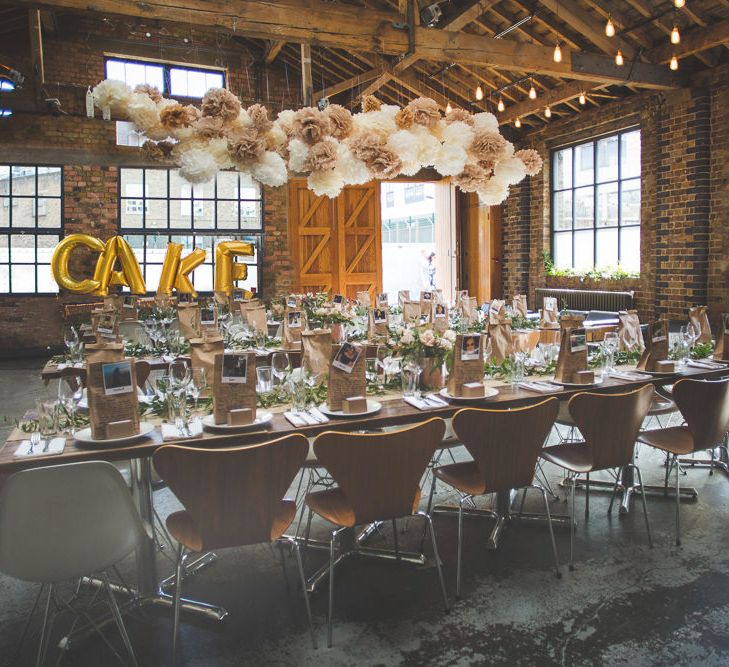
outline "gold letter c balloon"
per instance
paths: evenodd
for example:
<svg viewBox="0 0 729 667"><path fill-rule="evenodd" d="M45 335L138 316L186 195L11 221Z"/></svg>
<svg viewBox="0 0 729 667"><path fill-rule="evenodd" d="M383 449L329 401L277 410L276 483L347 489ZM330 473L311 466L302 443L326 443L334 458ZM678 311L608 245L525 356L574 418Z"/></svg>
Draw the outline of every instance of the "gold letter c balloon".
<svg viewBox="0 0 729 667"><path fill-rule="evenodd" d="M61 288L74 293L85 294L95 292L101 285L98 279L75 280L69 273L68 266L70 255L76 247L83 246L94 252L100 253L100 260L103 256L105 245L101 240L86 234L69 234L56 246L51 262L52 272L55 280Z"/></svg>

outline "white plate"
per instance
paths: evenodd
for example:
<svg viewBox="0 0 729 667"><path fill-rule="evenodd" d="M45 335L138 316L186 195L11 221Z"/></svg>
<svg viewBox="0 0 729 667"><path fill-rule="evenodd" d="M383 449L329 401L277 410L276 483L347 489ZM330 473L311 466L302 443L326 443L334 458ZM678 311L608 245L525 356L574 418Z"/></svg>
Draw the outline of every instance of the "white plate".
<svg viewBox="0 0 729 667"><path fill-rule="evenodd" d="M78 405L78 409L83 410L88 410L88 405L87 390L84 388L82 397L79 401ZM146 405L150 405L152 401L152 397L146 396L139 388L137 394L139 403Z"/></svg>
<svg viewBox="0 0 729 667"><path fill-rule="evenodd" d="M244 430L264 425L270 422L273 417L272 413L265 411L257 411L255 420L251 424L239 425L216 424L214 420L214 415L212 414L203 417L202 421L204 428L218 430L237 431Z"/></svg>
<svg viewBox="0 0 729 667"><path fill-rule="evenodd" d="M118 438L98 439L94 439L91 435L91 431L90 427L78 431L74 436L75 440L81 443L99 445L112 445L128 443L148 436L153 432L155 428L154 424L147 422L140 422L140 430L138 434Z"/></svg>
<svg viewBox="0 0 729 667"><path fill-rule="evenodd" d="M490 387L484 387L484 395L480 397L461 397L451 396L446 388L441 389L439 393L442 397L455 402L469 402L492 398L499 393L497 389Z"/></svg>
<svg viewBox="0 0 729 667"><path fill-rule="evenodd" d="M588 388L597 386L603 383L603 377L595 378L595 381L591 383L571 383L558 381L552 377L547 381L558 386L569 388Z"/></svg>
<svg viewBox="0 0 729 667"><path fill-rule="evenodd" d="M346 418L348 417L363 416L377 413L381 408L381 404L378 402L371 399L367 399L367 410L365 411L354 413L344 413L342 410L336 411L329 409L326 403L322 403L319 407L319 410L324 414L331 417L342 417Z"/></svg>

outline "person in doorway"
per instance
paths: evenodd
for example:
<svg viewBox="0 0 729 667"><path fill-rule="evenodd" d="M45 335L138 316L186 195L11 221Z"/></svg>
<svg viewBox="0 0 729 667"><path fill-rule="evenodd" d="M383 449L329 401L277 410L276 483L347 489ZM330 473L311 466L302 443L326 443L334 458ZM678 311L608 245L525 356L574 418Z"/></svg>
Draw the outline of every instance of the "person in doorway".
<svg viewBox="0 0 729 667"><path fill-rule="evenodd" d="M421 267L421 282L422 286L421 291L435 291L435 265L434 261L435 257L435 252L428 253L423 250L423 259Z"/></svg>

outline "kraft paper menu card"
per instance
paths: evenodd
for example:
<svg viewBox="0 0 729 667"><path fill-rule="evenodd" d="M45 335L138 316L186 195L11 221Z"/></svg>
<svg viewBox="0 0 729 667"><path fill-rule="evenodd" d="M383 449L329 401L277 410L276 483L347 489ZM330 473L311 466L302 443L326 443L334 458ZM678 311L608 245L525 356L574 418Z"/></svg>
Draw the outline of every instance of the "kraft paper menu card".
<svg viewBox="0 0 729 667"><path fill-rule="evenodd" d="M721 324L719 333L716 339L716 344L713 356L714 359L726 361L729 360L729 313L723 313L721 319Z"/></svg>
<svg viewBox="0 0 729 667"><path fill-rule="evenodd" d="M255 419L257 398L256 393L256 362L255 353L249 352L217 353L214 358L213 385L213 416L216 424L228 424L230 411L246 409L251 411L252 419Z"/></svg>
<svg viewBox="0 0 729 667"><path fill-rule="evenodd" d="M120 315L122 321L133 321L138 319L138 298L136 295L126 294L121 297L121 311Z"/></svg>
<svg viewBox="0 0 729 667"><path fill-rule="evenodd" d="M358 291L356 297L357 304L362 307L366 307L369 308L371 304L371 300L369 291Z"/></svg>
<svg viewBox="0 0 729 667"><path fill-rule="evenodd" d="M377 293L375 296L375 308L388 308L388 293Z"/></svg>
<svg viewBox="0 0 729 667"><path fill-rule="evenodd" d="M119 361L89 363L87 371L87 388L91 433L93 438L102 440L111 437L120 437L139 433L139 412L135 366L135 359L123 359Z"/></svg>
<svg viewBox="0 0 729 667"><path fill-rule="evenodd" d="M286 349L300 349L301 345L301 333L304 328L305 322L305 313L301 310L294 310L288 309L284 312L283 321L283 344Z"/></svg>
<svg viewBox="0 0 729 667"><path fill-rule="evenodd" d="M115 342L104 342L102 339L102 342L94 343L88 343L85 345L86 365L93 363L118 361L124 359L124 344Z"/></svg>
<svg viewBox="0 0 729 667"><path fill-rule="evenodd" d="M478 318L478 305L477 298L465 296L466 297L461 297L460 304L460 312L467 324L473 324L477 322Z"/></svg>
<svg viewBox="0 0 729 667"><path fill-rule="evenodd" d="M193 369L197 368L201 368L205 369L207 378L212 377L216 355L224 352L224 340L222 336L218 335L205 338L196 338L190 339L190 349L191 365Z"/></svg>
<svg viewBox="0 0 729 667"><path fill-rule="evenodd" d="M188 340L199 337L201 329L200 318L200 310L197 303L185 302L178 302L177 307L178 324L181 334Z"/></svg>
<svg viewBox="0 0 729 667"><path fill-rule="evenodd" d="M443 303L434 303L433 309L432 320L434 330L440 333L442 333L446 331L448 327L448 307Z"/></svg>
<svg viewBox="0 0 729 667"><path fill-rule="evenodd" d="M698 343L710 343L712 340L712 334L707 312L708 308L704 305L700 306L696 306L689 309L689 322L694 325L699 334Z"/></svg>
<svg viewBox="0 0 729 667"><path fill-rule="evenodd" d="M420 302L407 300L403 303L402 310L402 315L403 323L410 324L419 324L421 312Z"/></svg>
<svg viewBox="0 0 729 667"><path fill-rule="evenodd" d="M577 374L583 371L587 370L587 358L588 348L586 338L586 334L584 328L573 328L569 326L563 326L561 330L561 336L560 349L555 371L555 380L558 382L575 383Z"/></svg>
<svg viewBox="0 0 729 667"><path fill-rule="evenodd" d="M625 311L619 311L618 315L619 321L618 335L619 345L619 351L643 350L644 346L644 342L640 322L638 315L637 310L629 310Z"/></svg>
<svg viewBox="0 0 729 667"><path fill-rule="evenodd" d="M512 304L513 310L517 315L526 318L527 314L527 297L523 294L513 296Z"/></svg>
<svg viewBox="0 0 729 667"><path fill-rule="evenodd" d="M557 298L553 297L544 297L543 306L540 322L540 328L553 329L559 329Z"/></svg>
<svg viewBox="0 0 729 667"><path fill-rule="evenodd" d="M665 361L668 356L668 321L662 319L654 322L648 325L648 333L645 341L645 348L636 368L641 370L654 371L658 370L656 364L660 361Z"/></svg>
<svg viewBox="0 0 729 667"><path fill-rule="evenodd" d="M332 346L329 375L327 404L330 410L337 411L342 410L344 399L352 397L366 395L366 371L365 351L362 346L349 343Z"/></svg>
<svg viewBox="0 0 729 667"><path fill-rule="evenodd" d="M398 306L403 310L404 304L410 300L410 290L398 290Z"/></svg>
<svg viewBox="0 0 729 667"><path fill-rule="evenodd" d="M501 363L506 359L510 357L514 350L511 323L511 319L505 315L504 301L495 299L491 302L488 315L488 324L487 329L491 343L491 360L497 363ZM464 299L464 304L468 302Z"/></svg>
<svg viewBox="0 0 729 667"><path fill-rule="evenodd" d="M315 330L302 332L301 336L302 350L302 367L311 371L319 382L325 378L329 370L332 342L331 329L316 329Z"/></svg>
<svg viewBox="0 0 729 667"><path fill-rule="evenodd" d="M244 320L252 327L257 334L267 334L268 330L266 312L265 306L261 305L248 308L245 312Z"/></svg>
<svg viewBox="0 0 729 667"><path fill-rule="evenodd" d="M477 334L458 334L454 344L452 366L448 379L448 391L451 396L459 397L464 395L464 385L472 383L482 383L484 374L483 341L483 335Z"/></svg>
<svg viewBox="0 0 729 667"><path fill-rule="evenodd" d="M377 339L386 338L389 333L389 312L386 306L383 306L369 309L368 328L368 336L371 341Z"/></svg>

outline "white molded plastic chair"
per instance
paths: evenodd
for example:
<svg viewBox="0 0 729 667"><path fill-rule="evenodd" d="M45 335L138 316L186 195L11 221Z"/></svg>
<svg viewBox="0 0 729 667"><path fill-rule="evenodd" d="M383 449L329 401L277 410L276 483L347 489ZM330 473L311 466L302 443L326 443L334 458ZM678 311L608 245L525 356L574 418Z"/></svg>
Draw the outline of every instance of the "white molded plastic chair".
<svg viewBox="0 0 729 667"><path fill-rule="evenodd" d="M36 664L43 664L48 640L46 633L50 604L56 584L79 579L86 575L100 572L114 618L132 663L136 661L119 609L111 589L106 571L135 550L148 536L125 482L117 469L108 462L93 461L52 466L21 471L8 478L0 493L0 571L12 577L49 586L49 590Z"/></svg>

